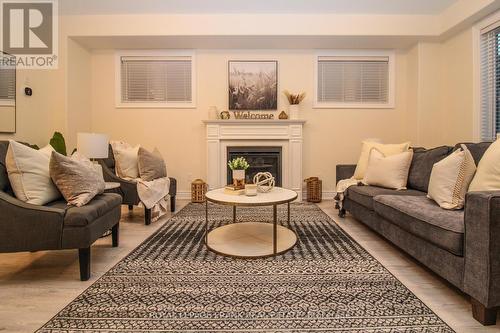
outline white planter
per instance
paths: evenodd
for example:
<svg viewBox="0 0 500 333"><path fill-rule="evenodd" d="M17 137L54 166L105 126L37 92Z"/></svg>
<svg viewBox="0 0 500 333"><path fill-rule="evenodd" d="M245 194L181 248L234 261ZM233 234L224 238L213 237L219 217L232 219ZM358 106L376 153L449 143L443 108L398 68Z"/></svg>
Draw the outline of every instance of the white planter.
<svg viewBox="0 0 500 333"><path fill-rule="evenodd" d="M245 170L233 170L232 173L233 179L235 179L240 180L245 179Z"/></svg>
<svg viewBox="0 0 500 333"><path fill-rule="evenodd" d="M299 119L299 104L291 104L293 105L289 105L289 115L290 119Z"/></svg>

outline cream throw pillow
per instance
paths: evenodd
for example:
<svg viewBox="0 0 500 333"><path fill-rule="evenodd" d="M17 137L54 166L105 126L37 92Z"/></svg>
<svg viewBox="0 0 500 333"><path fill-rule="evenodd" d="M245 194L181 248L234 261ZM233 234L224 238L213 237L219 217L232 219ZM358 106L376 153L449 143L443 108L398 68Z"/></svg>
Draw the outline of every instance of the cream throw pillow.
<svg viewBox="0 0 500 333"><path fill-rule="evenodd" d="M126 143L118 141L112 141L111 143L115 160L115 170L118 177L125 179L135 179L139 178L138 159L138 153L140 145L133 147Z"/></svg>
<svg viewBox="0 0 500 333"><path fill-rule="evenodd" d="M471 154L464 144L461 149L457 150L442 160L434 164L431 174L428 190L428 198L433 199L441 208L448 209L462 209L464 205L466 192L473 177L476 170L475 162Z"/></svg>
<svg viewBox="0 0 500 333"><path fill-rule="evenodd" d="M364 184L399 190L406 189L408 175L413 156L413 151L409 150L401 153L385 157L378 149L372 147L370 154L368 163L363 181Z"/></svg>
<svg viewBox="0 0 500 333"><path fill-rule="evenodd" d="M11 186L17 198L24 202L36 205L44 205L61 197L60 193L50 178L49 169L50 154L54 149L49 145L39 150L34 149L10 139L6 157L6 167Z"/></svg>
<svg viewBox="0 0 500 333"><path fill-rule="evenodd" d="M77 155L70 158L53 151L50 160L50 176L58 188L69 205L73 205L79 207L85 205L97 195L103 193L105 188L105 183L100 173L88 159L82 159L81 156Z"/></svg>
<svg viewBox="0 0 500 333"><path fill-rule="evenodd" d="M360 180L364 178L371 150L375 148L385 156L389 156L397 154L408 151L411 142L407 142L399 144L385 144L369 141L362 141L362 147L361 152L354 174L353 178Z"/></svg>
<svg viewBox="0 0 500 333"><path fill-rule="evenodd" d="M478 164L476 173L469 187L469 191L487 191L500 190L500 139L492 143L486 151L481 159Z"/></svg>

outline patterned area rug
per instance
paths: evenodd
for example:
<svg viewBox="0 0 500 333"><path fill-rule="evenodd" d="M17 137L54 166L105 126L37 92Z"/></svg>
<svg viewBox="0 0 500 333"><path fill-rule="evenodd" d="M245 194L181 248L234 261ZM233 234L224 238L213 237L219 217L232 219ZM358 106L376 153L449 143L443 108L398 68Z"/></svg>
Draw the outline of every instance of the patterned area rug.
<svg viewBox="0 0 500 333"><path fill-rule="evenodd" d="M159 230L114 267L41 328L38 332L91 332L114 331L124 332L185 331L209 332L222 331L245 332L424 332L453 332L449 327L323 212L314 204L292 204L292 221L289 227L297 233L299 240L296 246L287 253L274 258L258 259L234 259L217 255L207 250L203 242L205 214L204 205L190 204L172 218ZM272 221L272 207L258 208L238 208L238 221ZM230 207L210 205L210 228L232 221L232 211ZM280 221L286 221L286 205L278 209Z"/></svg>

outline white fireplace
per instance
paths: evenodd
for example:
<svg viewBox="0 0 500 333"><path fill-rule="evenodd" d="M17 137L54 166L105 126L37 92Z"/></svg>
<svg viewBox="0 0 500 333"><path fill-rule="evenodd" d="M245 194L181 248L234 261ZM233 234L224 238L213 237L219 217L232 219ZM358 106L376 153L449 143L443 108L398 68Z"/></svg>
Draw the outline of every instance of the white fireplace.
<svg viewBox="0 0 500 333"><path fill-rule="evenodd" d="M302 161L303 127L306 120L204 120L206 126L207 154L207 183L211 189L225 186L227 182L228 147L281 147L281 168L282 186L297 192L299 201L302 197Z"/></svg>

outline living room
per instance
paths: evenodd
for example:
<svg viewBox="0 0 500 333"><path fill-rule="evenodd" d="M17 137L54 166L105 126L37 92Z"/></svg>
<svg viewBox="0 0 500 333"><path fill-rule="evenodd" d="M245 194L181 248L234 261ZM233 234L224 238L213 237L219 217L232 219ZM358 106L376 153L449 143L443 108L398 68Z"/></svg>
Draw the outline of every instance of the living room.
<svg viewBox="0 0 500 333"><path fill-rule="evenodd" d="M126 331L265 331L422 332L500 332L496 311L500 303L500 265L496 243L500 202L499 146L494 142L500 130L498 99L500 0L268 1L264 2L171 0L72 0L2 1L2 61L0 65L0 208L0 329L7 332Z"/></svg>

